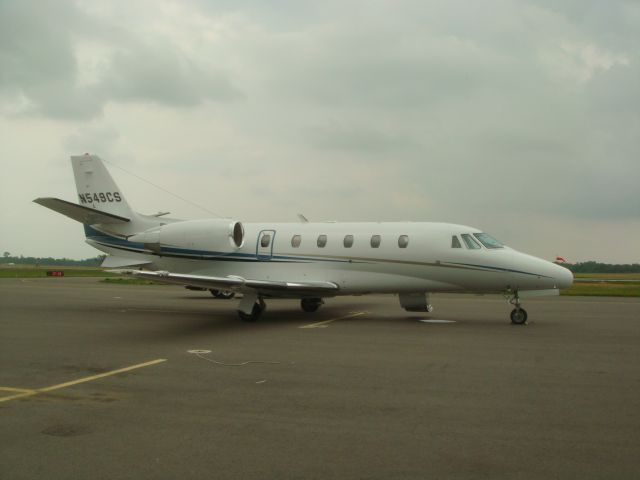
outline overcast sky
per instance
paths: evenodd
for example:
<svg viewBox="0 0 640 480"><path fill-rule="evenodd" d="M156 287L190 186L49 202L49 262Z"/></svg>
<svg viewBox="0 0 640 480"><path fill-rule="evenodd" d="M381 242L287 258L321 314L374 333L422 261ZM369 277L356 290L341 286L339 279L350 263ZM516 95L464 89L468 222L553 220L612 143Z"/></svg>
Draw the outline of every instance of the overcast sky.
<svg viewBox="0 0 640 480"><path fill-rule="evenodd" d="M27 256L85 258L100 253L85 244L80 224L30 202L39 195L78 201L68 156L90 152L217 213L243 221L295 221L298 211L313 220L445 221L476 226L515 248L551 260L558 254L570 261L640 262L640 2L571 0L400 1L388 0L303 2L295 0L245 1L0 1L0 250ZM169 209L176 217L197 218L210 215L111 166L112 174L133 206L145 214Z"/></svg>

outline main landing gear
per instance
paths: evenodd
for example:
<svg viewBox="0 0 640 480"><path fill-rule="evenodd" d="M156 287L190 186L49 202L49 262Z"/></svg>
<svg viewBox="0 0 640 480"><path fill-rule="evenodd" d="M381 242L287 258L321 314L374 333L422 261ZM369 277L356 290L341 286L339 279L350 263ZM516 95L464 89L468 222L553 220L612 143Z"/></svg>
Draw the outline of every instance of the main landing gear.
<svg viewBox="0 0 640 480"><path fill-rule="evenodd" d="M509 303L515 306L510 315L511 323L515 325L522 325L526 324L528 316L526 311L521 307L521 303L517 290L514 295L509 299Z"/></svg>
<svg viewBox="0 0 640 480"><path fill-rule="evenodd" d="M231 299L235 297L235 292L228 290L221 290L211 289L209 290L212 296L219 299Z"/></svg>
<svg viewBox="0 0 640 480"><path fill-rule="evenodd" d="M257 321L266 308L266 305L263 299L258 297L255 300L251 308L250 313L247 313L241 309L237 311L239 316L243 321L252 322Z"/></svg>
<svg viewBox="0 0 640 480"><path fill-rule="evenodd" d="M303 298L301 301L301 307L304 312L311 313L317 311L324 302L321 298Z"/></svg>
<svg viewBox="0 0 640 480"><path fill-rule="evenodd" d="M237 311L240 318L245 321L250 322L254 322L258 320L266 308L266 305L263 298L255 294L246 294L246 292L240 303ZM317 311L324 302L322 298L303 298L301 301L301 307L303 311L311 313Z"/></svg>

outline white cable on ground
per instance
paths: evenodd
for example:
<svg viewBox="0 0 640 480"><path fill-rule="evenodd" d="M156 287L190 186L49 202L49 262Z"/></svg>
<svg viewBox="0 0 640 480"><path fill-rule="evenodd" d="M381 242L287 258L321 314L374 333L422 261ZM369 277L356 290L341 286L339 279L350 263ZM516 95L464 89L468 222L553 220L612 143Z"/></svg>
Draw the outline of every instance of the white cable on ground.
<svg viewBox="0 0 640 480"><path fill-rule="evenodd" d="M190 350L187 352L193 354L202 359L215 364L223 366L232 366L230 367L239 366L244 366L250 364L281 364L281 362L267 361L247 361L240 363L226 363L214 360L215 359L208 358L204 355L211 352L207 350Z"/></svg>

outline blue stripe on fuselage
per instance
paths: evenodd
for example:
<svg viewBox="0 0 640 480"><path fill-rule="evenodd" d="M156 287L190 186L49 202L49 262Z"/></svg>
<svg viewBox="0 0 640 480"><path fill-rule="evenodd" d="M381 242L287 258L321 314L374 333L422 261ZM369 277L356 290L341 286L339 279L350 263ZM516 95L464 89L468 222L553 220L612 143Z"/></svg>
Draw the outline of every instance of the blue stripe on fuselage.
<svg viewBox="0 0 640 480"><path fill-rule="evenodd" d="M527 275L542 277L549 278L553 278L547 276L534 273L527 272L510 269L506 268L489 266L483 265L472 264L462 263L450 262L446 262L447 264L474 267L496 271L501 271L513 273L517 273Z"/></svg>
<svg viewBox="0 0 640 480"><path fill-rule="evenodd" d="M226 261L259 261L255 254L251 253L231 252L220 252L201 250L187 249L176 247L161 246L160 252L153 251L146 248L144 244L139 242L133 242L97 230L87 225L84 225L86 238L104 246L142 253L169 257ZM282 256L274 255L269 261L308 263L322 261L328 262L345 263L349 260L324 259L320 260L315 258Z"/></svg>

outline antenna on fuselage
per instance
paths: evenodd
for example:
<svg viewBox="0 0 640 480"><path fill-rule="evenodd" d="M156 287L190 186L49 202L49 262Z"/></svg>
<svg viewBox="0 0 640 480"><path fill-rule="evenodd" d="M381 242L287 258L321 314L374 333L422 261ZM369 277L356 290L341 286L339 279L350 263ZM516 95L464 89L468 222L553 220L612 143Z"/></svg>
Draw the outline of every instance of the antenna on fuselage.
<svg viewBox="0 0 640 480"><path fill-rule="evenodd" d="M298 212L297 216L301 223L309 223L309 221L303 214L299 213Z"/></svg>

